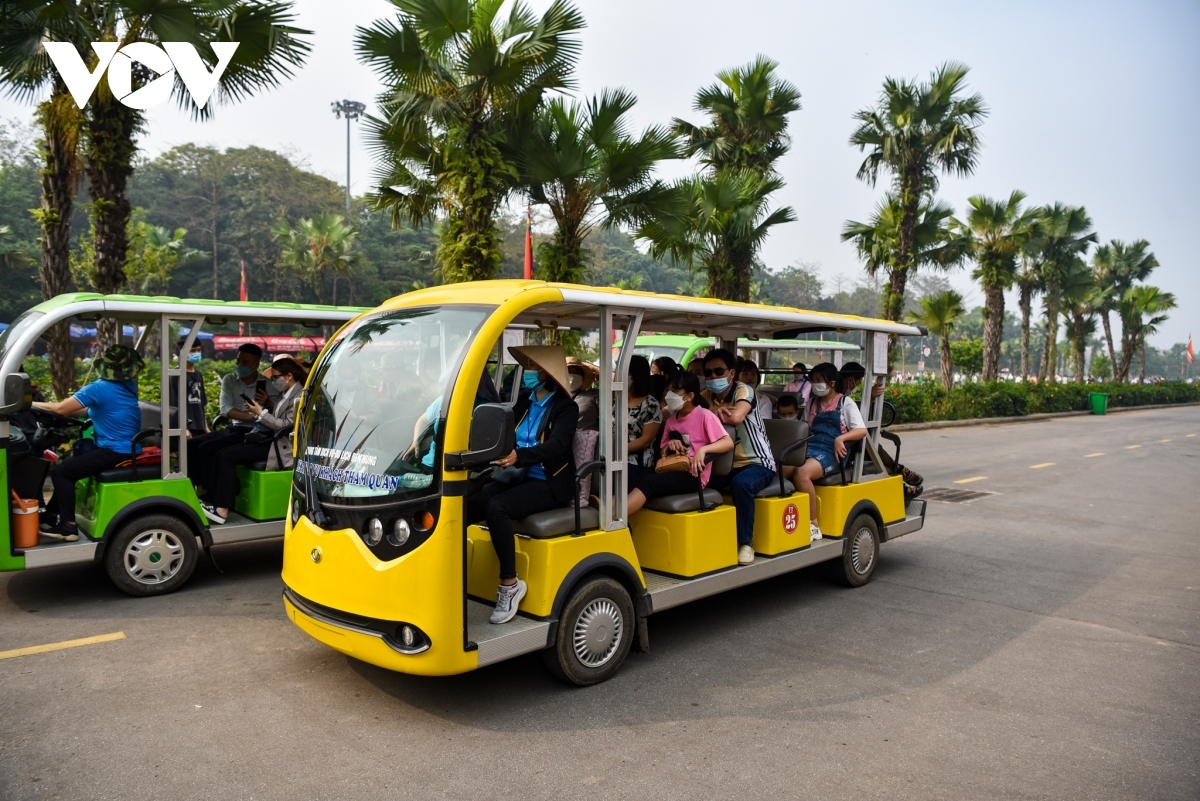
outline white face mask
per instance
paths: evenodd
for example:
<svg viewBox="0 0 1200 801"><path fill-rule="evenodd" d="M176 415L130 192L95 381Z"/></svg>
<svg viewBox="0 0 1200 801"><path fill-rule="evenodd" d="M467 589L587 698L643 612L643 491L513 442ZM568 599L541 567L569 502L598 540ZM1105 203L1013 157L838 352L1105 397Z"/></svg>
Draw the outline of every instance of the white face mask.
<svg viewBox="0 0 1200 801"><path fill-rule="evenodd" d="M582 377L571 373L568 378L568 385L571 393L578 392L582 386Z"/></svg>
<svg viewBox="0 0 1200 801"><path fill-rule="evenodd" d="M668 391L664 397L664 402L668 410L672 413L679 411L683 406L685 402L681 396L672 391Z"/></svg>
<svg viewBox="0 0 1200 801"><path fill-rule="evenodd" d="M823 397L829 394L829 386L825 383L814 383L811 385L812 393L819 397Z"/></svg>

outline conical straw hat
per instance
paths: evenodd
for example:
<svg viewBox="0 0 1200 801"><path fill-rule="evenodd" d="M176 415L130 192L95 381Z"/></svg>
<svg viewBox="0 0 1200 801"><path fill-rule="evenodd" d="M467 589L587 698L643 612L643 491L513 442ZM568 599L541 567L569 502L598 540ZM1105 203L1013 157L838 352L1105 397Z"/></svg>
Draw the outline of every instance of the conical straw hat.
<svg viewBox="0 0 1200 801"><path fill-rule="evenodd" d="M509 352L525 370L545 370L557 384L569 394L569 383L565 352L561 346L537 345L529 346L510 347Z"/></svg>

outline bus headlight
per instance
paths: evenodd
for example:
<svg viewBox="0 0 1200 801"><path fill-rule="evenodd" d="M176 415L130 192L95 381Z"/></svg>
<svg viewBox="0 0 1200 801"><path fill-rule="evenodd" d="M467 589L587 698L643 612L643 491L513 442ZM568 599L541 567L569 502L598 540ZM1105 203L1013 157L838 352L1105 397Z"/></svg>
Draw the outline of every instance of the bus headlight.
<svg viewBox="0 0 1200 801"><path fill-rule="evenodd" d="M298 523L303 511L303 506L301 500L297 498L292 501L292 523L294 524Z"/></svg>
<svg viewBox="0 0 1200 801"><path fill-rule="evenodd" d="M379 518L371 518L367 523L364 530L364 538L369 546L374 546L379 544L383 536L384 525Z"/></svg>
<svg viewBox="0 0 1200 801"><path fill-rule="evenodd" d="M395 521L389 539L392 544L399 547L405 545L411 534L411 526L407 520L400 518Z"/></svg>

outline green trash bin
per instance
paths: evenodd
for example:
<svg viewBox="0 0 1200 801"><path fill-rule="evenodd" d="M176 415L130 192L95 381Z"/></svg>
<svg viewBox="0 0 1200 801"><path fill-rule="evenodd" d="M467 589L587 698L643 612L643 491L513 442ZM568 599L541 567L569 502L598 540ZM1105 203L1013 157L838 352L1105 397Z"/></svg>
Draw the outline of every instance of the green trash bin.
<svg viewBox="0 0 1200 801"><path fill-rule="evenodd" d="M1092 413L1098 415L1106 415L1108 393L1103 393L1091 392L1089 397Z"/></svg>

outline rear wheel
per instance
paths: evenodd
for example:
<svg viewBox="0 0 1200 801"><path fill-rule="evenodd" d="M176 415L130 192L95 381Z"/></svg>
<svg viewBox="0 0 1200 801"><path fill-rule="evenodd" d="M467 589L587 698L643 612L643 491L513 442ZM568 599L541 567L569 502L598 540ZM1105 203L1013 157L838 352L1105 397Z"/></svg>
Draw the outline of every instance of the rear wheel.
<svg viewBox="0 0 1200 801"><path fill-rule="evenodd" d="M138 517L128 522L116 533L108 544L105 556L105 567L109 577L118 588L130 595L143 597L170 593L182 586L189 579L197 564L199 552L195 534L189 526L177 517L164 514L152 514Z"/></svg>
<svg viewBox="0 0 1200 801"><path fill-rule="evenodd" d="M606 680L616 673L627 657L634 637L636 623L632 601L622 585L611 578L596 578L579 587L565 605L561 616L555 645L543 651L543 658L550 671L563 681L581 686L588 686Z"/></svg>
<svg viewBox="0 0 1200 801"><path fill-rule="evenodd" d="M878 526L875 520L870 514L862 513L855 518L847 533L842 559L835 563L840 569L836 571L837 578L846 585L852 587L862 586L869 582L877 566L880 540Z"/></svg>

